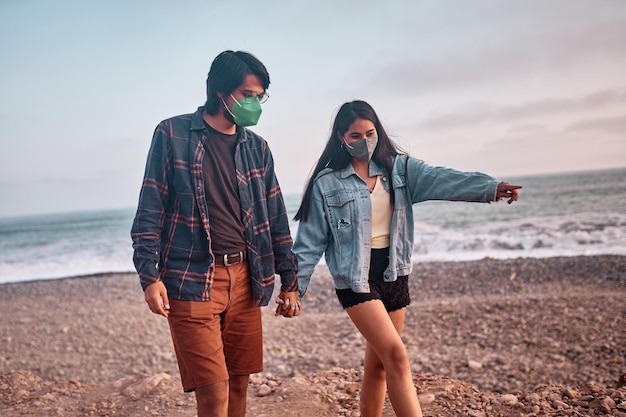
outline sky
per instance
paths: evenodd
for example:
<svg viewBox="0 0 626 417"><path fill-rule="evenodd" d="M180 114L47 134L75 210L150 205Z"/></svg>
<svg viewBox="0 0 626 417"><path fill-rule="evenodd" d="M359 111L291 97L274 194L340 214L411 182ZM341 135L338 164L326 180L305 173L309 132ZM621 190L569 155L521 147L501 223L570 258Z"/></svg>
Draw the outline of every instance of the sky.
<svg viewBox="0 0 626 417"><path fill-rule="evenodd" d="M266 138L274 156L277 175L284 193L300 193L329 136L332 120L341 103L363 98L373 106L389 134L403 150L428 163L468 171L483 171L502 180L529 175L626 167L626 0L439 0L369 1L316 0L266 2L245 0L235 2L142 0L80 1L0 0L0 217L35 214L136 207L152 133L160 120L194 111L204 103L206 77L213 58L225 49L253 52L266 66L272 79L259 124L251 129Z"/></svg>

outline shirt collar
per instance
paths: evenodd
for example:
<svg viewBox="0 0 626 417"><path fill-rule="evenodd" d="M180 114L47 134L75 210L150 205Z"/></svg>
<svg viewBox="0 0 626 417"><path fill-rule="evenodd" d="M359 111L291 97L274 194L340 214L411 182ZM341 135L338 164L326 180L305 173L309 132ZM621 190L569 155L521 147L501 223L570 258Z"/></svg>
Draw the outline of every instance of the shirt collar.
<svg viewBox="0 0 626 417"><path fill-rule="evenodd" d="M374 160L370 160L369 167L369 176L376 176L384 174L381 168ZM357 175L351 163L350 163L339 172L340 178L346 178L352 175Z"/></svg>
<svg viewBox="0 0 626 417"><path fill-rule="evenodd" d="M201 106L194 112L192 116L190 130L201 130L205 128L204 124L204 120L202 117L202 112L204 108L205 107Z"/></svg>
<svg viewBox="0 0 626 417"><path fill-rule="evenodd" d="M192 114L190 130L200 130L205 129L205 122L202 116L202 113L205 107L201 106ZM240 141L246 141L247 139L248 130L244 128L236 127L237 139Z"/></svg>

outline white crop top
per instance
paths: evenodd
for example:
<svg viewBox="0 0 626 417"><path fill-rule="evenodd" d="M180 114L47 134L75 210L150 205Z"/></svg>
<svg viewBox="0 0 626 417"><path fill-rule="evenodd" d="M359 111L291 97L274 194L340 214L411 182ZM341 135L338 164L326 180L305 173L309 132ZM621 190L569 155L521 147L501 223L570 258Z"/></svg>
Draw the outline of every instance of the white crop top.
<svg viewBox="0 0 626 417"><path fill-rule="evenodd" d="M389 193L384 187L381 182L381 177L377 176L374 188L370 195L372 214L372 248L377 249L389 247L390 239L390 230L393 208L390 199Z"/></svg>

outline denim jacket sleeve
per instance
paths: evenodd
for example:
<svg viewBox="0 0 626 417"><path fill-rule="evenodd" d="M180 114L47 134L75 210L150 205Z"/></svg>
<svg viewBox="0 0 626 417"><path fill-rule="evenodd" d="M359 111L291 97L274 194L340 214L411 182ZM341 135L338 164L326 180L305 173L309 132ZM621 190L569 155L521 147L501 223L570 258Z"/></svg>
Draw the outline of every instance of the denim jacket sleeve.
<svg viewBox="0 0 626 417"><path fill-rule="evenodd" d="M133 260L140 278L140 283L144 289L159 279L159 273L157 269L159 258L161 230L164 222L165 209L168 200L171 171L171 163L170 140L166 133L165 122L161 122L155 130L147 159L144 178L139 198L138 207L131 231L134 251Z"/></svg>
<svg viewBox="0 0 626 417"><path fill-rule="evenodd" d="M314 269L327 247L330 235L329 224L325 217L324 202L318 181L316 182L312 190L308 217L306 221L300 221L294 246L294 250L298 263L298 289L300 297L303 298L307 290Z"/></svg>
<svg viewBox="0 0 626 417"><path fill-rule="evenodd" d="M429 165L419 160L409 157L406 163L408 189L412 203L416 203L431 200L463 201L468 202L488 202L495 201L498 181L489 175L478 172L463 172L448 168Z"/></svg>

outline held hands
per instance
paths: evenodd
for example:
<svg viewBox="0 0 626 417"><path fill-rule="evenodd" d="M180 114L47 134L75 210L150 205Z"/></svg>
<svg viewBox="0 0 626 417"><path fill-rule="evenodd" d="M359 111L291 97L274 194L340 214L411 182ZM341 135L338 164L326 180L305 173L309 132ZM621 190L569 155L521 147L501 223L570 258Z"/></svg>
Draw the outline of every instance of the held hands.
<svg viewBox="0 0 626 417"><path fill-rule="evenodd" d="M277 306L275 316L283 315L283 317L290 318L297 316L300 314L301 305L297 291L291 292L281 291L276 301Z"/></svg>
<svg viewBox="0 0 626 417"><path fill-rule="evenodd" d="M170 306L166 288L162 281L158 281L149 285L144 292L144 297L150 309L154 313L168 318ZM288 318L294 317L300 314L301 305L297 291L289 292L281 291L276 301L277 306L275 316L281 315Z"/></svg>
<svg viewBox="0 0 626 417"><path fill-rule="evenodd" d="M522 188L522 186L512 185L507 182L501 182L497 187L496 198L496 202L500 201L503 198L508 199L507 203L510 204L513 202L518 200L519 196L519 192L518 190Z"/></svg>
<svg viewBox="0 0 626 417"><path fill-rule="evenodd" d="M170 307L166 288L162 281L156 281L145 288L144 293L145 300L153 313L168 317Z"/></svg>

